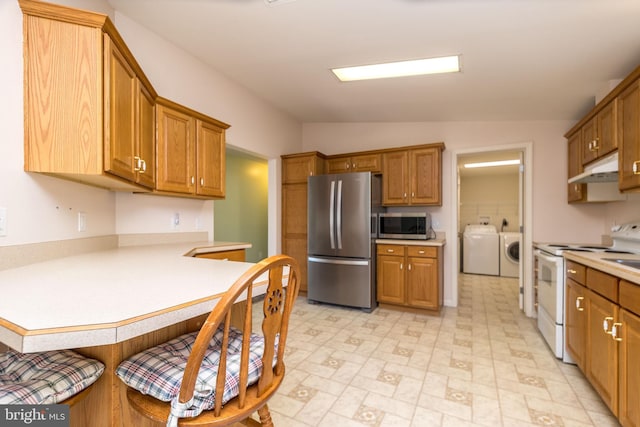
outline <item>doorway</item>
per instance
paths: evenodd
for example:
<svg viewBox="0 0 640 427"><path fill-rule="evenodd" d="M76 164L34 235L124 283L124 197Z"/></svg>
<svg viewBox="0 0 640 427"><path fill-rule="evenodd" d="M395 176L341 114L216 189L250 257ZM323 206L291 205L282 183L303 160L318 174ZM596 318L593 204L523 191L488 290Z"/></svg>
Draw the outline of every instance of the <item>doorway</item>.
<svg viewBox="0 0 640 427"><path fill-rule="evenodd" d="M226 155L226 196L224 200L215 200L214 205L214 240L219 241L248 242L253 247L246 249L246 262L257 262L266 257L268 253L268 161L250 154L227 146Z"/></svg>
<svg viewBox="0 0 640 427"><path fill-rule="evenodd" d="M520 246L519 255L520 261L517 267L517 277L520 309L529 317L535 316L533 284L531 264L532 260L531 251L525 249L531 247L531 204L532 184L531 173L532 143L523 143L477 149L459 150L453 154L452 163L455 202L453 206L457 239L453 239L458 262L454 263L455 272L451 271L456 302L458 293L458 275L463 271L463 234L466 224L487 224L495 226L496 233L505 232L496 239L499 243L498 251L496 255L499 259L504 237L508 241L513 241L515 234L519 233ZM474 168L463 168L464 164L473 163L482 163L517 159L517 164L501 166ZM504 274L515 275L513 271L508 274L505 270Z"/></svg>

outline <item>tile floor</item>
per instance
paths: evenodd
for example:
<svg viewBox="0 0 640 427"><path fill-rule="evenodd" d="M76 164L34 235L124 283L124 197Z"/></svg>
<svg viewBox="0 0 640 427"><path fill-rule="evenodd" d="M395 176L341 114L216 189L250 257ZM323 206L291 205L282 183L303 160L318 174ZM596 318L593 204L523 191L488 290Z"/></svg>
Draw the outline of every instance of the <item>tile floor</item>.
<svg viewBox="0 0 640 427"><path fill-rule="evenodd" d="M439 317L378 308L372 313L320 304L313 306L300 297L292 315L286 359L287 371L285 381L269 404L275 425L279 427L310 426L342 427L383 426L427 427L432 426L618 426L617 422L575 366L565 364L555 359L536 329L534 321L522 315L517 306L517 279L461 274L459 307L444 309Z"/></svg>

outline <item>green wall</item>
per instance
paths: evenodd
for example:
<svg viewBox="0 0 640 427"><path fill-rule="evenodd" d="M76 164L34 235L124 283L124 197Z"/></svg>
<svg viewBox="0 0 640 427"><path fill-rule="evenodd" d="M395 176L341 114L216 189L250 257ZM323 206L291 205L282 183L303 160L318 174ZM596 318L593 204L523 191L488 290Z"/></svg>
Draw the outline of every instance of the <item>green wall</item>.
<svg viewBox="0 0 640 427"><path fill-rule="evenodd" d="M252 248L246 250L246 261L251 262L256 262L268 256L268 166L267 161L232 149L226 149L226 199L214 201L214 240L219 241L248 242L252 244Z"/></svg>

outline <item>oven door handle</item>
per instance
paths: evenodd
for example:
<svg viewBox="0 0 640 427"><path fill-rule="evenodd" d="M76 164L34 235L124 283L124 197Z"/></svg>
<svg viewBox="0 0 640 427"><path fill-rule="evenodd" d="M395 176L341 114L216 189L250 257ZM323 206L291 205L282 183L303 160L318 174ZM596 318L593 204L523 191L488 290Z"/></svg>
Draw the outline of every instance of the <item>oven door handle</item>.
<svg viewBox="0 0 640 427"><path fill-rule="evenodd" d="M535 252L535 256L541 258L541 259L554 264L560 259L562 259L562 257L554 256L550 256L543 254L541 250L536 250Z"/></svg>

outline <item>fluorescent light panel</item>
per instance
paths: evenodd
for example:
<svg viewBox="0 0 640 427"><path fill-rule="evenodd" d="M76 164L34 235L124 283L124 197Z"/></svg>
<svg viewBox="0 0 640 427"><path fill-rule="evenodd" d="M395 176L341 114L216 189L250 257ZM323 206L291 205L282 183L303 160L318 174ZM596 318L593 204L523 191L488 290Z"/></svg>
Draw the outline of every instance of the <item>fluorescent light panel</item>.
<svg viewBox="0 0 640 427"><path fill-rule="evenodd" d="M342 81L349 81L374 79L398 77L441 73L456 72L460 72L459 56L452 56L413 60L369 65L350 67L332 69L333 73Z"/></svg>
<svg viewBox="0 0 640 427"><path fill-rule="evenodd" d="M520 159L516 159L514 160L492 161L488 162L470 163L464 164L465 169L466 168L471 168L492 167L498 166L515 165L520 164Z"/></svg>

